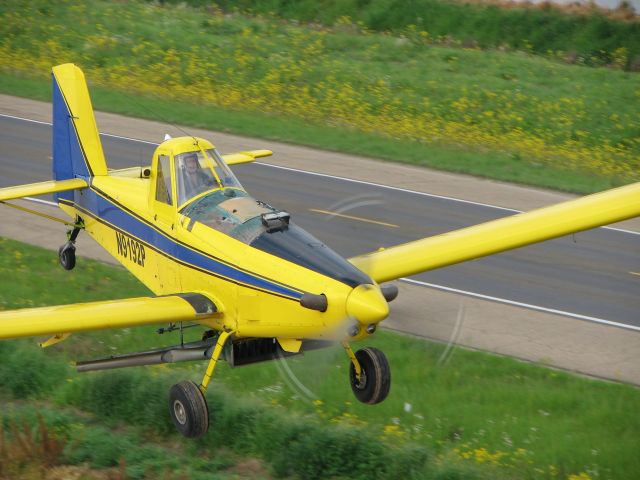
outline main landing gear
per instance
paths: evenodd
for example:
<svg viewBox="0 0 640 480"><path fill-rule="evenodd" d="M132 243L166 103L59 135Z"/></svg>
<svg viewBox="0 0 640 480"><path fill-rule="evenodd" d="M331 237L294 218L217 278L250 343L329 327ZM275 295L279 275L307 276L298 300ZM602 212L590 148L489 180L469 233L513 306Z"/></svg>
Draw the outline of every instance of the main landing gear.
<svg viewBox="0 0 640 480"><path fill-rule="evenodd" d="M222 332L219 336L209 362L206 372L200 385L196 385L194 382L184 381L172 386L169 395L169 412L175 426L182 435L189 438L196 438L205 434L209 427L209 415L207 403L204 395L208 386L225 343L230 336L232 332Z"/></svg>
<svg viewBox="0 0 640 480"><path fill-rule="evenodd" d="M68 240L65 244L60 247L58 251L59 261L62 267L66 270L72 270L76 264L75 249L76 251L75 242L80 231L84 226L82 221L79 217L73 229L67 232Z"/></svg>
<svg viewBox="0 0 640 480"><path fill-rule="evenodd" d="M351 360L349 375L351 387L354 394L360 402L370 404L376 404L385 400L390 390L391 380L391 374L389 364L383 352L375 348L370 347L359 350L354 353L350 346L345 342L343 346Z"/></svg>
<svg viewBox="0 0 640 480"><path fill-rule="evenodd" d="M234 332L220 332L212 352L206 372L200 385L189 381L183 381L172 386L169 395L169 410L171 418L177 430L187 438L196 438L202 436L208 431L210 419L205 393L226 342ZM389 364L383 352L375 348L364 348L354 353L348 343L344 341L343 346L351 360L349 377L352 389L357 399L363 403L376 404L386 399L390 390L391 378Z"/></svg>
<svg viewBox="0 0 640 480"><path fill-rule="evenodd" d="M172 386L169 396L169 405L171 417L175 426L180 433L186 437L191 438L196 438L201 436L208 431L209 423L209 416L207 403L203 393L194 382L184 381Z"/></svg>

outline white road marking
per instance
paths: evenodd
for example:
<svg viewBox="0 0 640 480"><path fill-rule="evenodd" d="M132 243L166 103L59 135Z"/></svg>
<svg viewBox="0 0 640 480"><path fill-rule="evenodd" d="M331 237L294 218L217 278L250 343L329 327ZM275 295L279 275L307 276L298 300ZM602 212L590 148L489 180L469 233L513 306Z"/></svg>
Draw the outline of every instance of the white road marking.
<svg viewBox="0 0 640 480"><path fill-rule="evenodd" d="M522 213L524 211L484 203L451 197L433 194L407 189L354 179L326 174L308 171L260 162L254 162L254 163L270 167L317 176L330 178L377 187L428 197L441 199L490 208L517 213ZM600 228L636 235L640 235L640 232L611 227L607 226L599 227Z"/></svg>
<svg viewBox="0 0 640 480"><path fill-rule="evenodd" d="M398 280L411 284L423 286L440 290L469 296L482 299L534 310L554 314L565 316L578 319L622 328L636 331L640 331L640 326L629 325L598 318L539 306L481 294L430 283L420 281L407 278L401 278Z"/></svg>
<svg viewBox="0 0 640 480"><path fill-rule="evenodd" d="M32 202L39 203L55 207L59 206L58 205L57 203L45 200L32 197L24 197L21 199L25 200L32 201Z"/></svg>

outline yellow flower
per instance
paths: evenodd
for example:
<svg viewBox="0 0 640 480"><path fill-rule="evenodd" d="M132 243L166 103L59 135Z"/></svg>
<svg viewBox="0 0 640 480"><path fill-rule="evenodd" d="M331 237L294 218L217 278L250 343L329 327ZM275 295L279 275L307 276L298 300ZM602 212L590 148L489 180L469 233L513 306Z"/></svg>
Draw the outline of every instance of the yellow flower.
<svg viewBox="0 0 640 480"><path fill-rule="evenodd" d="M584 472L582 472L578 474L570 474L567 478L567 480L592 480L592 477L588 474Z"/></svg>

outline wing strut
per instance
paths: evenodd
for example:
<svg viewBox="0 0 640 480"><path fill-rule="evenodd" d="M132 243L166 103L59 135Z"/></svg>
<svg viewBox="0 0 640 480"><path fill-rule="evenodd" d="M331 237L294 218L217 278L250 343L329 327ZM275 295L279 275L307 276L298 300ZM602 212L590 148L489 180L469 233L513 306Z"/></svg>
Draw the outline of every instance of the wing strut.
<svg viewBox="0 0 640 480"><path fill-rule="evenodd" d="M61 223L68 226L75 226L75 224L66 220L62 219L42 213L28 208L4 201L0 201L0 203L12 208L20 210L44 218Z"/></svg>

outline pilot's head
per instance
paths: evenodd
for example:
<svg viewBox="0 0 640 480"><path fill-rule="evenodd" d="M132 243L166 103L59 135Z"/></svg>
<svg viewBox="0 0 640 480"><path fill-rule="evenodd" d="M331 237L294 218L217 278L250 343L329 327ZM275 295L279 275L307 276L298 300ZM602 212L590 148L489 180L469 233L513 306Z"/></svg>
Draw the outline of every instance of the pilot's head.
<svg viewBox="0 0 640 480"><path fill-rule="evenodd" d="M185 156L184 160L185 162L186 168L188 172L195 172L198 168L198 161L197 154L193 153Z"/></svg>

